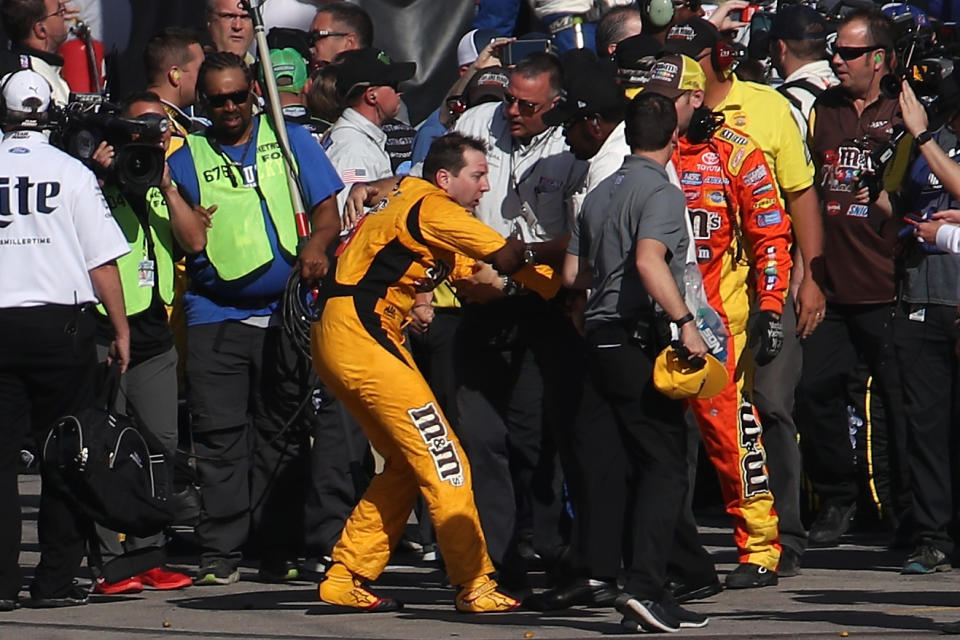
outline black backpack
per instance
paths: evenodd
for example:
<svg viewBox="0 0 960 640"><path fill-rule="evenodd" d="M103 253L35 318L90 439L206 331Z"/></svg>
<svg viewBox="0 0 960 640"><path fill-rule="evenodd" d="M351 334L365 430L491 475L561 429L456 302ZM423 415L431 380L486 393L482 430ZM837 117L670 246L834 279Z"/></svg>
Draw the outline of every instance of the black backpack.
<svg viewBox="0 0 960 640"><path fill-rule="evenodd" d="M108 374L97 406L60 418L49 431L42 449L44 476L75 501L76 505L94 521L113 530L140 537L156 534L172 522L173 516L168 500L171 493L171 466L154 436L146 430L141 430L130 417L105 409L112 406L119 384L119 369L114 366Z"/></svg>
<svg viewBox="0 0 960 640"><path fill-rule="evenodd" d="M788 89L797 88L801 89L812 95L815 99L823 93L824 89L806 79L800 78L787 83L783 83L776 88L778 92L785 96L798 111L803 112L801 101L790 93Z"/></svg>

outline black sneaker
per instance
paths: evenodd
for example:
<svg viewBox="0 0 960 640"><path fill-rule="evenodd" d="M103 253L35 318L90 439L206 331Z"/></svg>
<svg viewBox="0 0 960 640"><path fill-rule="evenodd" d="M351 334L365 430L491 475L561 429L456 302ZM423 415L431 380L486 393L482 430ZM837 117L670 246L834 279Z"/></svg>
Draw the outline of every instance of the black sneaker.
<svg viewBox="0 0 960 640"><path fill-rule="evenodd" d="M74 584L65 594L55 597L38 596L31 591L31 606L34 608L56 608L85 605L88 603L89 596L88 591L79 587Z"/></svg>
<svg viewBox="0 0 960 640"><path fill-rule="evenodd" d="M200 586L227 585L235 583L239 581L239 568L228 562L222 561L215 561L199 568L193 584Z"/></svg>
<svg viewBox="0 0 960 640"><path fill-rule="evenodd" d="M857 508L855 503L849 505L829 504L822 509L811 527L808 537L810 544L820 546L834 546L838 544L842 536L849 530L852 520L856 513Z"/></svg>
<svg viewBox="0 0 960 640"><path fill-rule="evenodd" d="M725 583L726 589L736 589L757 588L775 585L778 583L778 576L777 572L755 564L749 563L740 563L726 578Z"/></svg>
<svg viewBox="0 0 960 640"><path fill-rule="evenodd" d="M262 562L258 574L258 580L262 582L275 584L295 581L299 579L301 575L299 566L295 563L288 560L278 562Z"/></svg>
<svg viewBox="0 0 960 640"><path fill-rule="evenodd" d="M680 630L681 624L662 604L651 600L640 600L628 594L620 594L613 605L624 617L628 625L632 623L636 625L632 630L641 629L645 631L660 632L676 632Z"/></svg>
<svg viewBox="0 0 960 640"><path fill-rule="evenodd" d="M709 617L695 612L668 601L661 602L663 608L679 622L681 628L701 628L706 626L709 622Z"/></svg>
<svg viewBox="0 0 960 640"><path fill-rule="evenodd" d="M11 599L0 599L0 612L8 612L20 608L19 602L17 598L13 598Z"/></svg>
<svg viewBox="0 0 960 640"><path fill-rule="evenodd" d="M671 596L676 603L682 603L694 600L705 599L720 593L723 589L722 585L715 576L712 580L704 584L691 584L679 581L668 580L665 589Z"/></svg>
<svg viewBox="0 0 960 640"><path fill-rule="evenodd" d="M949 558L944 552L929 544L924 544L917 547L908 557L900 574L909 575L916 575L929 574L937 572L945 572L951 570L951 563Z"/></svg>
<svg viewBox="0 0 960 640"><path fill-rule="evenodd" d="M777 572L779 578L783 578L794 577L800 574L800 563L801 553L789 547L784 546L782 549L780 560Z"/></svg>

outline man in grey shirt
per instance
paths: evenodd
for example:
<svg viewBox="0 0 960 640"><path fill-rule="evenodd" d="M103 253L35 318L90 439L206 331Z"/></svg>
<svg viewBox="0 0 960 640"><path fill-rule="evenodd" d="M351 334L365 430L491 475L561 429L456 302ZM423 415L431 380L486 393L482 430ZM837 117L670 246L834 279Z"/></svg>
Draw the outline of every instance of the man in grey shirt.
<svg viewBox="0 0 960 640"><path fill-rule="evenodd" d="M627 109L625 134L631 152L620 169L585 198L580 222L574 228L564 265L564 281L569 287L592 289L585 314L588 383L584 393L584 406L596 407L594 427L588 442L575 442L596 452L597 464L583 467L583 489L597 497L584 513L576 513L577 548L591 582L600 581L614 585L620 563L619 544L609 542L609 532L623 532L623 513L633 513L631 560L624 590L614 605L624 616L623 624L634 630L667 631L707 625L708 618L677 606L664 592L667 560L676 538L686 546L696 542L696 528L679 520L687 487L686 456L687 442L682 403L659 393L652 381L654 360L666 343L661 337L670 321L679 328L680 350L701 358L708 352L681 294L687 242L684 196L669 182L664 168L677 141L677 117L674 102L659 95L643 93L633 100ZM626 473L613 471L626 467L607 462L621 454L633 472L633 491L629 493ZM626 509L627 495L635 501Z"/></svg>

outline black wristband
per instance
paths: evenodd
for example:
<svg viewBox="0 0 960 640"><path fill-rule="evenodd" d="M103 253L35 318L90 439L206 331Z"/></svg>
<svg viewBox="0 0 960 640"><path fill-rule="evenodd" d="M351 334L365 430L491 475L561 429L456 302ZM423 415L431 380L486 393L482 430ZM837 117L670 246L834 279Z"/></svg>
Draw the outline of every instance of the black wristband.
<svg viewBox="0 0 960 640"><path fill-rule="evenodd" d="M925 129L916 136L916 141L917 147L921 146L932 139L932 133L928 130Z"/></svg>
<svg viewBox="0 0 960 640"><path fill-rule="evenodd" d="M673 321L675 325L679 328L685 324L689 322L694 321L694 317L692 313L688 312L687 314L678 319Z"/></svg>

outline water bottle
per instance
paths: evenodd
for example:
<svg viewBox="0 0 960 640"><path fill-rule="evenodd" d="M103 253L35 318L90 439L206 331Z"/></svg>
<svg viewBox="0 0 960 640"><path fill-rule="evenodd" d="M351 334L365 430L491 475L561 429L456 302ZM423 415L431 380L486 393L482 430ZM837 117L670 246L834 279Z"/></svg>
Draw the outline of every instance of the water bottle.
<svg viewBox="0 0 960 640"><path fill-rule="evenodd" d="M726 363L727 351L727 341L729 334L719 314L708 304L706 296L703 291L703 282L699 267L695 264L688 264L685 268L684 277L685 301L689 309L693 310L697 328L712 355L722 363Z"/></svg>
<svg viewBox="0 0 960 640"><path fill-rule="evenodd" d="M698 330L712 355L722 363L726 363L727 353L727 331L719 314L709 306L698 308L695 317Z"/></svg>

